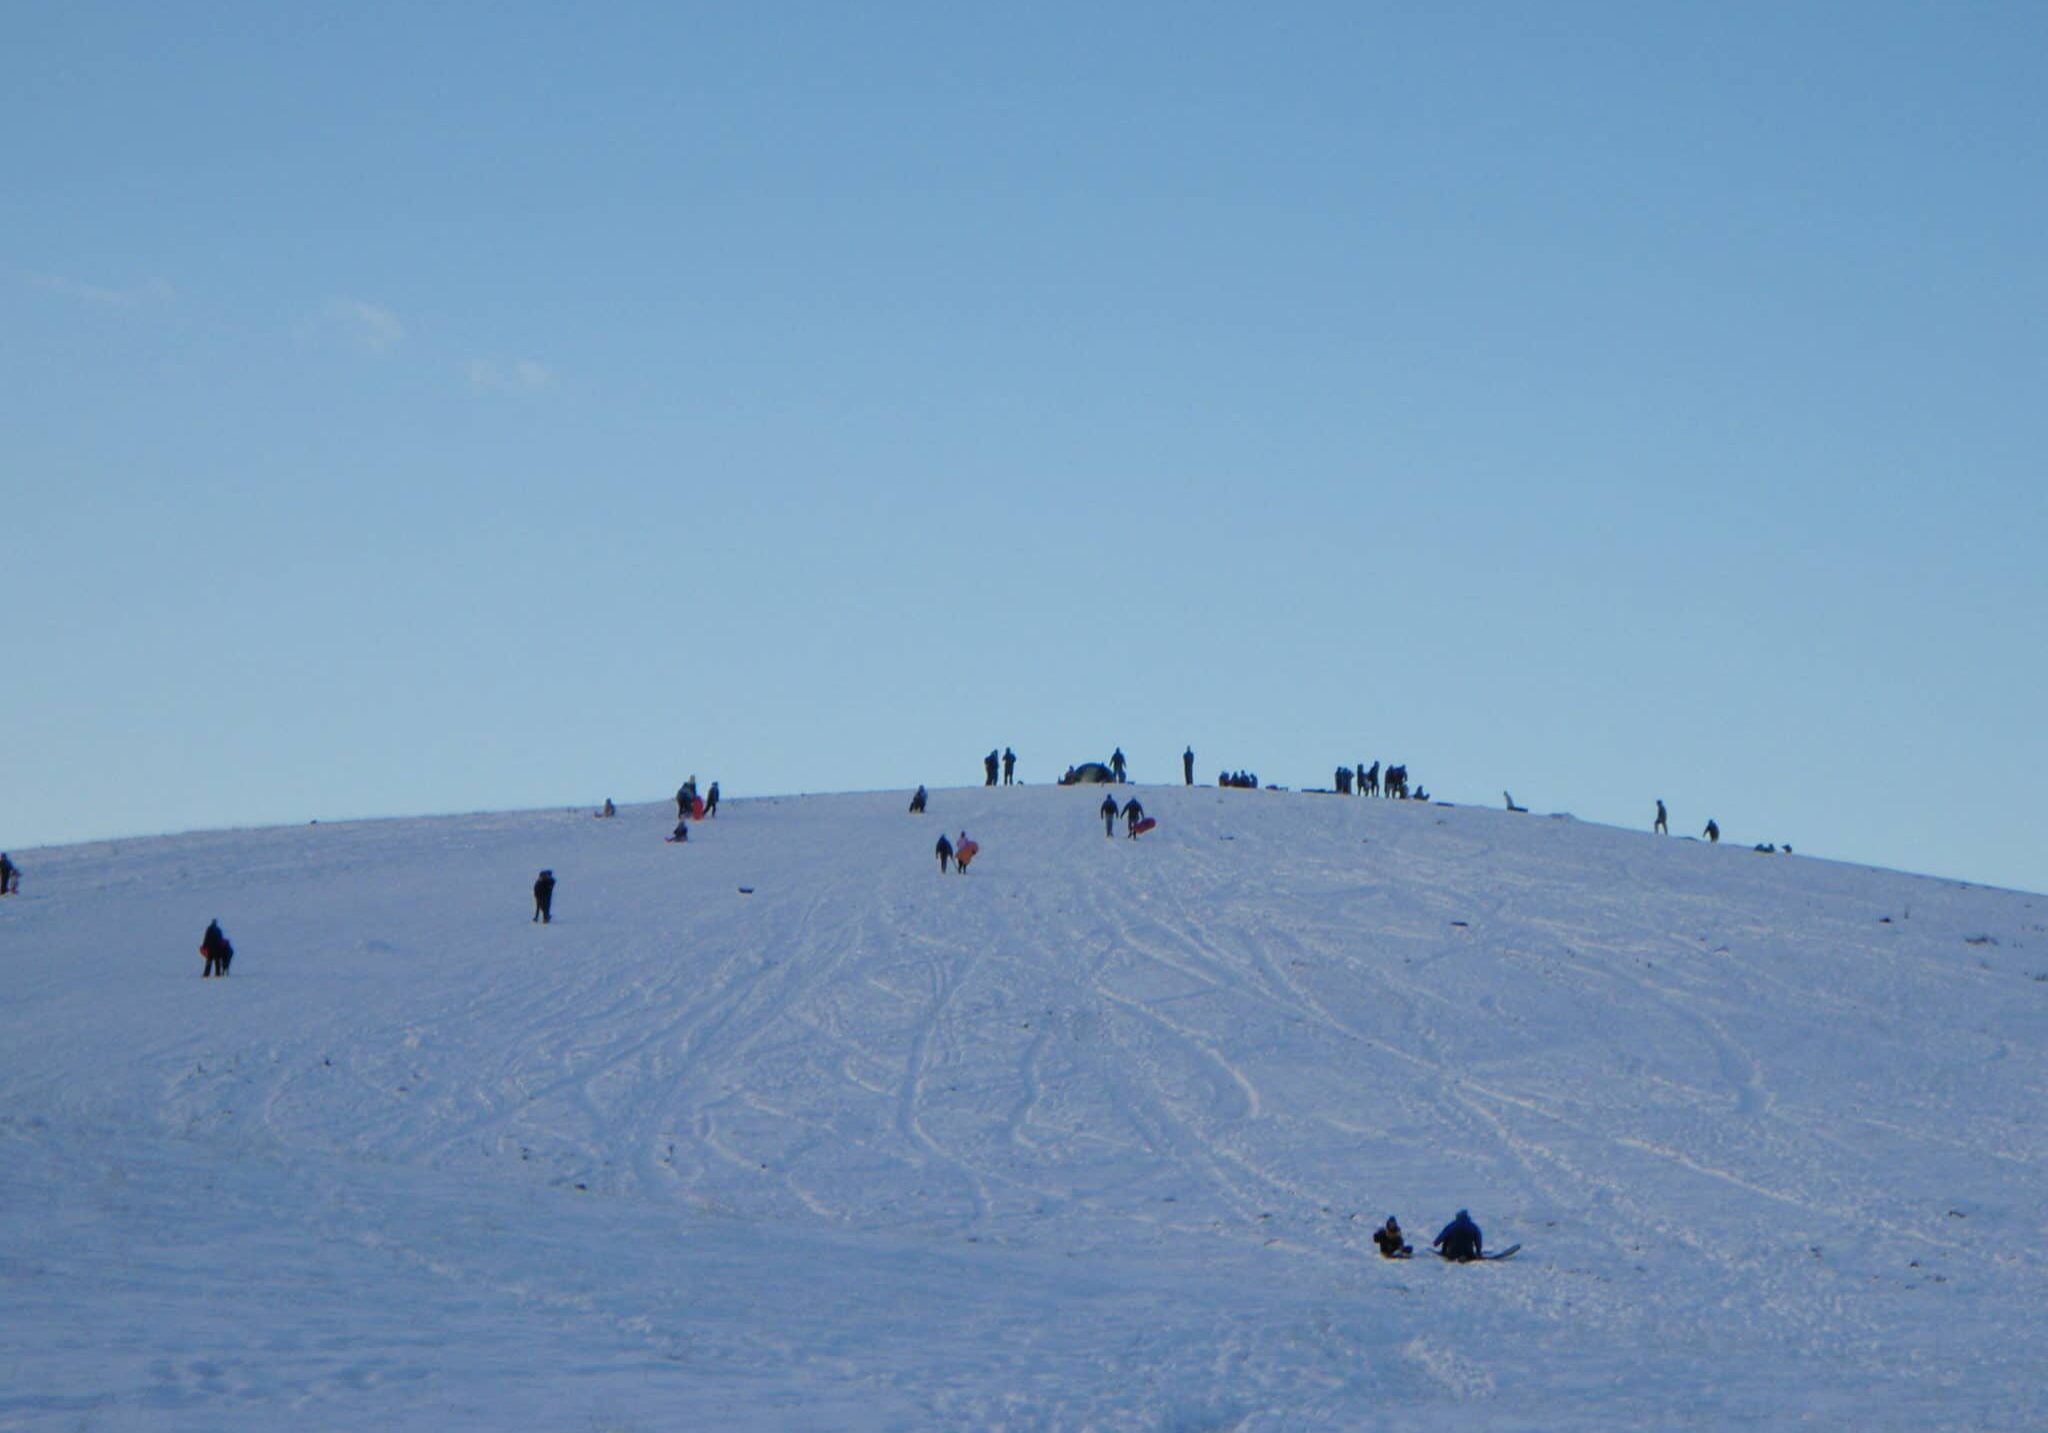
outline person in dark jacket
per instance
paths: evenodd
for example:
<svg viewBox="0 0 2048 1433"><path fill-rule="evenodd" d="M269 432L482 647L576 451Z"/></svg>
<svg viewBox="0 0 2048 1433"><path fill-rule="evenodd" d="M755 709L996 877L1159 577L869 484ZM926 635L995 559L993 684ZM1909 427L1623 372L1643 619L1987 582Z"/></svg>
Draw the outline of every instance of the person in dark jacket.
<svg viewBox="0 0 2048 1433"><path fill-rule="evenodd" d="M687 843L689 836L689 822L685 820L679 820L669 838L665 838L668 844Z"/></svg>
<svg viewBox="0 0 2048 1433"><path fill-rule="evenodd" d="M1710 819L1703 831L1704 836L1710 843L1717 844L1720 837L1720 832L1716 820Z"/></svg>
<svg viewBox="0 0 2048 1433"><path fill-rule="evenodd" d="M1002 763L1003 785L1009 785L1014 784L1014 772L1016 760L1014 751L1006 747L1002 754Z"/></svg>
<svg viewBox="0 0 2048 1433"><path fill-rule="evenodd" d="M908 809L910 814L923 814L926 810L928 798L926 788L921 784L914 794Z"/></svg>
<svg viewBox="0 0 2048 1433"><path fill-rule="evenodd" d="M1127 837L1135 840L1138 835L1137 827L1144 818L1144 811L1137 798L1133 797L1125 806L1122 813L1127 823Z"/></svg>
<svg viewBox="0 0 2048 1433"><path fill-rule="evenodd" d="M1448 1259L1461 1262L1479 1259L1482 1255L1483 1237L1480 1228L1474 1223L1466 1210L1460 1209L1451 1223L1444 1228L1432 1243Z"/></svg>
<svg viewBox="0 0 2048 1433"><path fill-rule="evenodd" d="M1183 757L1184 785L1191 786L1193 782L1194 755L1191 745L1184 750Z"/></svg>
<svg viewBox="0 0 2048 1433"><path fill-rule="evenodd" d="M1114 836L1113 826L1119 810L1117 801L1113 795L1106 795L1099 810L1104 822L1106 839Z"/></svg>
<svg viewBox="0 0 2048 1433"><path fill-rule="evenodd" d="M1412 1257L1412 1247L1406 1241L1396 1218L1390 1214L1383 1226L1374 1232L1373 1240L1383 1258L1396 1259Z"/></svg>
<svg viewBox="0 0 2048 1433"><path fill-rule="evenodd" d="M686 783L679 787L675 797L679 820L687 819L690 814L691 797L693 793L690 785Z"/></svg>
<svg viewBox="0 0 2048 1433"><path fill-rule="evenodd" d="M211 920L203 936L199 949L204 959L202 978L218 975L224 978L228 973L234 949L216 920Z"/></svg>
<svg viewBox="0 0 2048 1433"><path fill-rule="evenodd" d="M551 923L551 903L556 881L551 870L544 869L539 874L533 887L535 910L531 920L542 923Z"/></svg>
<svg viewBox="0 0 2048 1433"><path fill-rule="evenodd" d="M1126 778L1126 759L1120 748L1114 750L1109 763L1115 783L1123 783Z"/></svg>
<svg viewBox="0 0 2048 1433"><path fill-rule="evenodd" d="M1668 834L1667 811L1664 803L1660 797L1656 802L1656 811L1653 826L1654 833Z"/></svg>
<svg viewBox="0 0 2048 1433"><path fill-rule="evenodd" d="M719 783L715 780L710 784L706 797L706 818L715 817L720 798Z"/></svg>
<svg viewBox="0 0 2048 1433"><path fill-rule="evenodd" d="M0 895L11 894L18 890L19 870L6 853L0 853Z"/></svg>
<svg viewBox="0 0 2048 1433"><path fill-rule="evenodd" d="M998 785L999 752L992 749L984 759L985 785L991 787Z"/></svg>
<svg viewBox="0 0 2048 1433"><path fill-rule="evenodd" d="M952 844L948 837L942 833L938 838L935 844L935 853L937 857L939 868L942 874L948 871L954 853Z"/></svg>

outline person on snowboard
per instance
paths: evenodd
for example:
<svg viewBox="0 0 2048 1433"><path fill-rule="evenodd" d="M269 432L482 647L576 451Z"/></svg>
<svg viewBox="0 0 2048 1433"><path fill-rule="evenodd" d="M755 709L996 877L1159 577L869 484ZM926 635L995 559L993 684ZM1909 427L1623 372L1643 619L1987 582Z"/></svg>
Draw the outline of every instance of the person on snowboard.
<svg viewBox="0 0 2048 1433"><path fill-rule="evenodd" d="M216 920L211 920L204 934L199 949L204 959L202 979L217 975L224 978L228 973L234 949Z"/></svg>
<svg viewBox="0 0 2048 1433"><path fill-rule="evenodd" d="M1118 804L1113 795L1106 795L1099 810L1104 821L1106 838L1114 837L1113 826L1118 813Z"/></svg>
<svg viewBox="0 0 2048 1433"><path fill-rule="evenodd" d="M1383 1226L1374 1232L1373 1240L1383 1258L1396 1259L1412 1257L1412 1247L1407 1243L1395 1217L1390 1215Z"/></svg>
<svg viewBox="0 0 2048 1433"><path fill-rule="evenodd" d="M1449 1223L1432 1243L1447 1259L1460 1262L1472 1261L1481 1258L1483 1247L1483 1232L1471 1219L1468 1211L1461 1209L1451 1223Z"/></svg>
<svg viewBox="0 0 2048 1433"><path fill-rule="evenodd" d="M941 873L946 873L949 869L949 865L954 853L953 845L946 835L941 833L935 844L935 852Z"/></svg>
<svg viewBox="0 0 2048 1433"><path fill-rule="evenodd" d="M533 888L535 910L532 920L541 923L551 923L551 905L553 892L556 882L551 870L544 869L539 874Z"/></svg>

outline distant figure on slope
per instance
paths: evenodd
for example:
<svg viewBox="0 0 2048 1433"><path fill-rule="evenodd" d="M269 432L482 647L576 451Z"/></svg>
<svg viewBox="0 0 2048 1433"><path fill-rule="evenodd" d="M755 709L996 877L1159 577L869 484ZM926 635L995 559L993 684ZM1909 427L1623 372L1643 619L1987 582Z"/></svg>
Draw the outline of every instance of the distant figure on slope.
<svg viewBox="0 0 2048 1433"><path fill-rule="evenodd" d="M706 818L715 817L720 798L720 792L719 783L714 780L709 786L706 798Z"/></svg>
<svg viewBox="0 0 2048 1433"><path fill-rule="evenodd" d="M1377 760L1365 772L1360 785L1360 795L1378 796L1380 792L1380 779L1381 763Z"/></svg>
<svg viewBox="0 0 2048 1433"><path fill-rule="evenodd" d="M999 753L992 749L983 760L986 786L993 787L998 784Z"/></svg>
<svg viewBox="0 0 2048 1433"><path fill-rule="evenodd" d="M1350 796L1352 788L1352 771L1348 765L1341 765L1336 768L1334 780L1336 794Z"/></svg>
<svg viewBox="0 0 2048 1433"><path fill-rule="evenodd" d="M1665 804L1660 797L1656 802L1656 809L1653 828L1654 833L1668 834L1668 824Z"/></svg>
<svg viewBox="0 0 2048 1433"><path fill-rule="evenodd" d="M1191 745L1184 750L1183 757L1184 785L1191 786L1193 782L1194 755Z"/></svg>
<svg viewBox="0 0 2048 1433"><path fill-rule="evenodd" d="M1014 751L1006 746L1002 755L1002 768L1003 784L1007 786L1013 784L1016 759Z"/></svg>
<svg viewBox="0 0 2048 1433"><path fill-rule="evenodd" d="M1704 836L1711 844L1718 844L1720 833L1716 820L1710 819L1703 831Z"/></svg>
<svg viewBox="0 0 2048 1433"><path fill-rule="evenodd" d="M1480 1228L1474 1223L1466 1210L1460 1209L1451 1224L1450 1222L1432 1243L1446 1258L1459 1262L1475 1260L1482 1256L1483 1238Z"/></svg>
<svg viewBox="0 0 2048 1433"><path fill-rule="evenodd" d="M556 881L551 870L542 869L533 887L535 910L532 920L542 923L551 923L551 904Z"/></svg>
<svg viewBox="0 0 2048 1433"><path fill-rule="evenodd" d="M978 855L979 845L962 829L954 845L954 857L956 873L964 874L972 860Z"/></svg>
<svg viewBox="0 0 2048 1433"><path fill-rule="evenodd" d="M1390 1214L1384 1225L1373 1233L1373 1241L1384 1259L1399 1259L1411 1257L1413 1252L1412 1247L1406 1241L1396 1218Z"/></svg>
<svg viewBox="0 0 2048 1433"><path fill-rule="evenodd" d="M211 920L203 935L199 950L204 959L202 979L217 975L225 977L228 973L234 949L216 920Z"/></svg>
<svg viewBox="0 0 2048 1433"><path fill-rule="evenodd" d="M1113 825L1118 813L1118 804L1113 795L1106 795L1099 810L1104 822L1106 839L1114 836Z"/></svg>
<svg viewBox="0 0 2048 1433"><path fill-rule="evenodd" d="M695 795L694 777L678 788L676 799L679 820L686 820L691 813L692 802Z"/></svg>
<svg viewBox="0 0 2048 1433"><path fill-rule="evenodd" d="M935 852L938 860L939 868L942 874L947 872L954 853L953 845L946 835L941 833L935 844Z"/></svg>
<svg viewBox="0 0 2048 1433"><path fill-rule="evenodd" d="M1504 790L1503 794L1507 811L1514 813L1526 813L1526 808L1515 803L1510 792Z"/></svg>
<svg viewBox="0 0 2048 1433"><path fill-rule="evenodd" d="M1362 796L1366 795L1366 769L1364 763L1356 763L1353 775L1353 787L1355 794Z"/></svg>
<svg viewBox="0 0 2048 1433"><path fill-rule="evenodd" d="M616 817L616 808L611 798L607 797L604 801L602 807L596 814L600 818L608 819Z"/></svg>
<svg viewBox="0 0 2048 1433"><path fill-rule="evenodd" d="M1126 780L1126 759L1120 748L1114 750L1109 764L1115 782L1121 784Z"/></svg>
<svg viewBox="0 0 2048 1433"><path fill-rule="evenodd" d="M687 843L689 836L689 823L687 819L679 819L669 838L664 838L668 844Z"/></svg>
<svg viewBox="0 0 2048 1433"><path fill-rule="evenodd" d="M13 894L18 888L20 870L6 853L0 853L0 895Z"/></svg>
<svg viewBox="0 0 2048 1433"><path fill-rule="evenodd" d="M1143 809L1137 798L1133 797L1125 806L1122 813L1127 823L1127 838L1136 839L1138 835L1138 824L1146 818Z"/></svg>
<svg viewBox="0 0 2048 1433"><path fill-rule="evenodd" d="M926 810L928 798L926 788L920 784L912 798L908 808L909 814L923 814Z"/></svg>

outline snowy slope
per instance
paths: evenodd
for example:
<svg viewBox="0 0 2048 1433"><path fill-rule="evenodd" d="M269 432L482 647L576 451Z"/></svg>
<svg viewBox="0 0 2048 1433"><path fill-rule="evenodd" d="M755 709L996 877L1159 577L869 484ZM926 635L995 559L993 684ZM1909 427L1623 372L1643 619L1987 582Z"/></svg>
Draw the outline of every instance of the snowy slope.
<svg viewBox="0 0 2048 1433"><path fill-rule="evenodd" d="M2048 1424L2039 1347L2048 1249L2048 898L1486 810L1296 794L1140 787L1157 833L1105 840L1092 788L937 791L922 819L895 793L731 802L684 847L664 845L669 806L222 832L20 853L25 890L0 906L0 1427L87 1429L1251 1428L1536 1429L1680 1427L2037 1428ZM1370 1227L1395 1212L1420 1244L1461 1205L1519 1259L1481 1268L1376 1259ZM231 979L201 982L195 945L215 915L238 946ZM940 876L930 845L964 826L984 847L971 873ZM560 877L554 925L531 924L528 886L543 865Z"/></svg>

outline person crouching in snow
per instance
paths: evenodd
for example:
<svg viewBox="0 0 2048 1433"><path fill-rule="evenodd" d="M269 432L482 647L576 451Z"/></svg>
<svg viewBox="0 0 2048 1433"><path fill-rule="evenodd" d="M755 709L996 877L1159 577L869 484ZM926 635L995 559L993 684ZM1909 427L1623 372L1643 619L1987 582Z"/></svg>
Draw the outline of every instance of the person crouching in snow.
<svg viewBox="0 0 2048 1433"><path fill-rule="evenodd" d="M1433 1242L1433 1246L1440 1250L1445 1258L1459 1262L1476 1260L1482 1257L1483 1237L1480 1228L1474 1223L1466 1210L1460 1209L1451 1223L1445 1227Z"/></svg>
<svg viewBox="0 0 2048 1433"><path fill-rule="evenodd" d="M1390 1215L1383 1226L1374 1232L1373 1240L1383 1258L1392 1259L1412 1257L1412 1247L1405 1241L1403 1233L1395 1217Z"/></svg>

